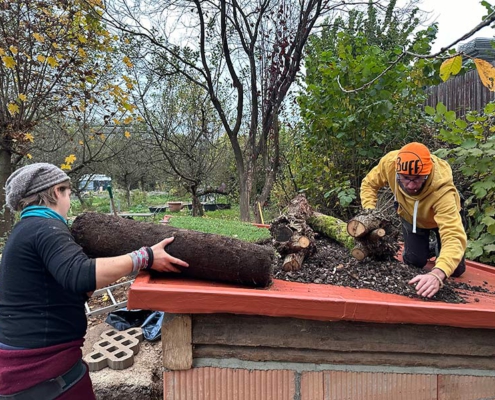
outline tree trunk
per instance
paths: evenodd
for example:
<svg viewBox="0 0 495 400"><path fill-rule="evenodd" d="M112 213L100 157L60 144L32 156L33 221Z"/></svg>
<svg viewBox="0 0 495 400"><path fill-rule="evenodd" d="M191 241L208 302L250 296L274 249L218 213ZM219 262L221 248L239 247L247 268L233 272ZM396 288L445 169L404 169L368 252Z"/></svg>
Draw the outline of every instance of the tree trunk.
<svg viewBox="0 0 495 400"><path fill-rule="evenodd" d="M10 210L6 205L5 193L4 189L6 182L8 178L12 172L11 153L5 149L0 146L0 186L1 190L0 197L0 239L6 238L9 232L11 231L13 223L13 215Z"/></svg>
<svg viewBox="0 0 495 400"><path fill-rule="evenodd" d="M86 253L92 257L107 257L125 254L133 251L143 246L151 246L168 237L175 237L175 240L165 248L168 253L189 263L189 268L181 268L180 276L238 284L255 287L266 287L271 283L273 268L273 251L269 248L235 239L213 234L209 234L162 225L140 222L98 213L84 213L76 218L72 226L72 233L77 243L81 245Z"/></svg>
<svg viewBox="0 0 495 400"><path fill-rule="evenodd" d="M250 222L250 200L249 202L251 192L249 187L248 180L245 174L239 173L239 195L240 215L240 219L245 222Z"/></svg>
<svg viewBox="0 0 495 400"><path fill-rule="evenodd" d="M316 249L314 233L307 223L307 219L311 216L313 212L304 195L297 195L291 202L288 207L286 212L271 223L270 230L274 243L274 246L283 258L284 256L283 269L286 271L295 271L300 269L306 257L314 253Z"/></svg>

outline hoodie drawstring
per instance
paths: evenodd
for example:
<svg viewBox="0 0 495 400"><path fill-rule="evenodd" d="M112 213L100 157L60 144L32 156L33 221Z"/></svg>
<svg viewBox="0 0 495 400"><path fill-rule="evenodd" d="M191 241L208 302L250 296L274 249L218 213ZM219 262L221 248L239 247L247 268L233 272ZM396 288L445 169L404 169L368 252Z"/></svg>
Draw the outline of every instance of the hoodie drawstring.
<svg viewBox="0 0 495 400"><path fill-rule="evenodd" d="M413 227L412 232L415 233L416 233L416 225L417 213L419 204L419 200L416 200L414 205L413 220Z"/></svg>

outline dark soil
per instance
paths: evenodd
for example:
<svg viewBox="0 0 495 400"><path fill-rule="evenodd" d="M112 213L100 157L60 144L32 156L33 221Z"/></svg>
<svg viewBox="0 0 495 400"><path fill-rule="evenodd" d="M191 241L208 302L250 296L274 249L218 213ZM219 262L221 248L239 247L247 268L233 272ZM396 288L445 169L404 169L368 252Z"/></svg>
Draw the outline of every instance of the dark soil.
<svg viewBox="0 0 495 400"><path fill-rule="evenodd" d="M345 248L331 239L319 238L317 242L317 253L306 259L300 271L290 272L284 272L281 267L283 259L280 259L274 273L275 278L293 282L327 284L357 288L364 288L386 293L398 294L412 298L420 298L426 301L440 301L450 303L466 303L467 301L457 289L471 293L490 293L495 295L495 291L489 291L486 281L482 287L447 280L443 288L431 299L426 299L417 295L414 287L406 283L412 278L425 271L402 263L396 260L382 261L376 261L368 258L360 262L350 256L349 251Z"/></svg>

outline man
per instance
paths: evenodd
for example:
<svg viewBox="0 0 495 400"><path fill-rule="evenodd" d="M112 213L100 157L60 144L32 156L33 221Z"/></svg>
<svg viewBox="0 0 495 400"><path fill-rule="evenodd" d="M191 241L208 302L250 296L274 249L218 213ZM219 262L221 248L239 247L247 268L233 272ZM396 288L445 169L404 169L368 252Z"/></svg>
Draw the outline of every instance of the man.
<svg viewBox="0 0 495 400"><path fill-rule="evenodd" d="M430 298L443 286L443 281L450 276L460 276L465 270L464 255L467 243L467 239L460 214L461 208L460 196L453 182L452 170L447 162L431 154L426 146L420 143L414 142L406 145L399 150L390 152L381 159L378 165L369 172L361 184L361 204L364 209L372 209L376 207L378 189L388 185L393 192L398 215L401 217L404 242L403 259L406 263L422 269L429 259L429 239L431 230L437 235L439 253L432 271L415 277L408 284L415 284L418 295Z"/></svg>

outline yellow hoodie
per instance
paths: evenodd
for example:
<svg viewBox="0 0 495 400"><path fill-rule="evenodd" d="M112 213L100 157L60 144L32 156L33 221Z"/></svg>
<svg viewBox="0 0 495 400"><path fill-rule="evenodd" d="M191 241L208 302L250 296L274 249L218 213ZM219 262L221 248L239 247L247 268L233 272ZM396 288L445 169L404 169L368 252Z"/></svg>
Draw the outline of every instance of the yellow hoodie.
<svg viewBox="0 0 495 400"><path fill-rule="evenodd" d="M399 204L398 211L399 216L413 225L413 232L416 227L430 229L438 227L441 241L441 250L434 267L441 269L448 277L454 272L465 253L467 243L467 239L459 212L461 208L459 195L453 181L452 171L448 163L432 154L433 168L421 193L416 196L406 194L401 188L396 179L396 161L399 150L388 153L380 160L379 164L370 171L361 183L361 206L366 209L372 209L376 207L378 190L385 186L389 186Z"/></svg>

